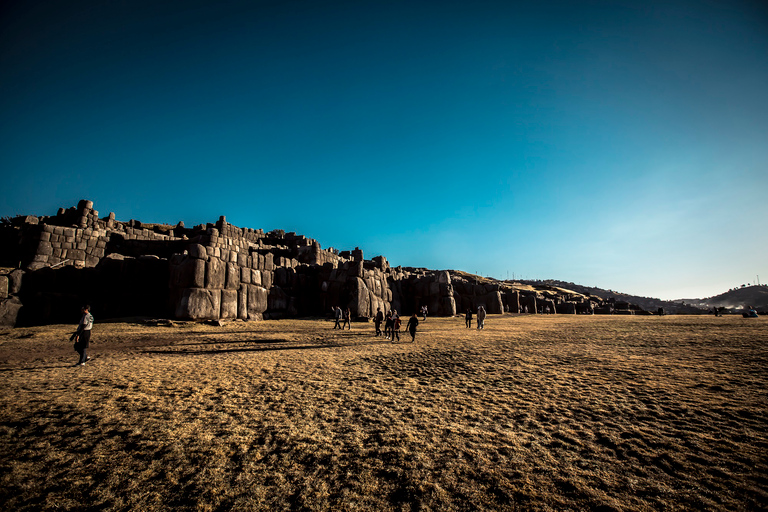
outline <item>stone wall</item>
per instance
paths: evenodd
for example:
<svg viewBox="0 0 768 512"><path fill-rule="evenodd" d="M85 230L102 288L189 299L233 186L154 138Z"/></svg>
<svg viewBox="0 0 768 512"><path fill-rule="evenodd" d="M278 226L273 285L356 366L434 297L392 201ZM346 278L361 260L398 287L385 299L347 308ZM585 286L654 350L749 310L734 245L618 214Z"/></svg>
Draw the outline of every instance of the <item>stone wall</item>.
<svg viewBox="0 0 768 512"><path fill-rule="evenodd" d="M0 264L20 269L0 273L0 325L41 324L57 321L71 322L82 304L91 303L95 315L101 318L141 315L195 320L220 319L260 320L266 318L329 316L333 307L350 308L353 318L370 319L380 310L396 309L401 315L411 314L426 305L431 315L450 316L483 306L489 314L528 312L535 313L546 306L563 311L593 312L594 306L551 291L520 292L509 284L452 271L438 271L421 268L391 268L384 255L366 261L360 248L349 251L322 249L318 241L293 233L236 227L221 217L215 222L187 229L181 221L175 225L117 221L113 213L100 219L91 201L83 200L74 208L60 209L54 217L17 217L0 225ZM568 299L574 304L560 305Z"/></svg>

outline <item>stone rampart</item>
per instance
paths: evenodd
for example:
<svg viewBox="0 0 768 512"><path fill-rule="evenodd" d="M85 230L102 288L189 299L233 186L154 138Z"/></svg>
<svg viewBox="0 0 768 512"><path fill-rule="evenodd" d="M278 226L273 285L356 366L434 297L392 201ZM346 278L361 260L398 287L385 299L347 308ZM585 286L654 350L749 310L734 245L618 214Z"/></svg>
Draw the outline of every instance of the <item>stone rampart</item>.
<svg viewBox="0 0 768 512"><path fill-rule="evenodd" d="M72 321L82 303L91 303L95 314L101 317L153 316L197 320L237 319L244 320L305 316L328 316L334 306L350 309L354 318L369 319L380 310L396 309L401 315L411 314L426 305L431 315L454 315L483 306L489 314L536 312L543 310L593 313L597 304L554 292L520 292L509 284L452 271L438 271L421 268L391 267L383 255L366 260L360 248L348 251L322 248L316 240L290 232L243 228L228 223L223 215L217 222L186 228L182 221L175 225L117 221L113 212L100 219L91 201L83 200L74 208L60 209L54 217L24 216L0 223L0 270L0 325L37 324Z"/></svg>

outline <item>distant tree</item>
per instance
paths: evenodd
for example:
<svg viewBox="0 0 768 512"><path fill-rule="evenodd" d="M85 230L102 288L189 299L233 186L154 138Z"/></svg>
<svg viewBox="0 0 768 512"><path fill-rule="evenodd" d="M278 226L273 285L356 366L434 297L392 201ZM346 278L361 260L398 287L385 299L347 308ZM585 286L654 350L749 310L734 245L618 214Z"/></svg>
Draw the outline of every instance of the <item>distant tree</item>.
<svg viewBox="0 0 768 512"><path fill-rule="evenodd" d="M745 288L746 286L747 285L743 284L742 283L741 288Z"/></svg>

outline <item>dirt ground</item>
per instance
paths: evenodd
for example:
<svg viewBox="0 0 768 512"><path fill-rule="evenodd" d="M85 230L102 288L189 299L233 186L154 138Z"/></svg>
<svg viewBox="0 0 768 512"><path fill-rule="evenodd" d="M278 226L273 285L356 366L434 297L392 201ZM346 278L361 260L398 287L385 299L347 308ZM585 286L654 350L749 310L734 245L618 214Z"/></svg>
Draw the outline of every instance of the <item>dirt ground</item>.
<svg viewBox="0 0 768 512"><path fill-rule="evenodd" d="M13 510L441 510L768 510L768 319L701 316L634 317L490 315L484 330L466 329L462 318L429 318L421 324L414 344L404 332L398 344L373 336L373 325L358 323L342 333L325 320L234 322L218 327L189 323L151 327L132 322L95 324L89 363L73 367L77 357L68 338L74 326L51 326L0 331L0 510Z"/></svg>

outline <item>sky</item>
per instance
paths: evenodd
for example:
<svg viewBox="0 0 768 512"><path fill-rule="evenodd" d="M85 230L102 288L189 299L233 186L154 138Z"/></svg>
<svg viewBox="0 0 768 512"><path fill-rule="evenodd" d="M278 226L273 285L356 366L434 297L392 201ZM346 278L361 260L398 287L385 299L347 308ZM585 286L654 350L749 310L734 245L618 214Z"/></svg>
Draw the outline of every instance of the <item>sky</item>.
<svg viewBox="0 0 768 512"><path fill-rule="evenodd" d="M49 215L89 198L103 217L113 211L118 219L191 225L216 221L222 215L238 227L291 230L315 239L325 248L362 249L367 259L382 254L394 265L462 270L496 278L555 279L661 299L708 297L745 283L768 282L768 5L758 1L634 1L630 2L398 1L63 1L10 0L0 10L0 216Z"/></svg>

